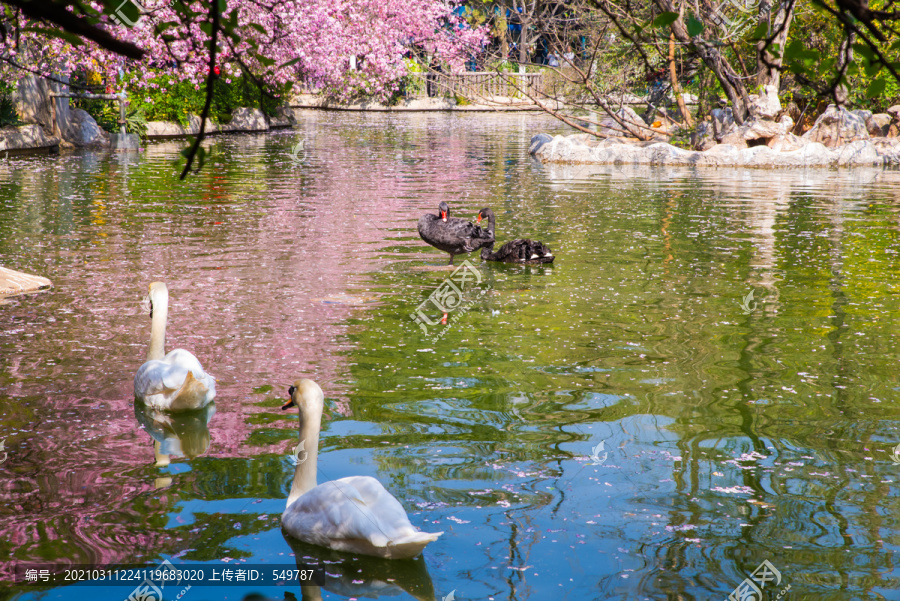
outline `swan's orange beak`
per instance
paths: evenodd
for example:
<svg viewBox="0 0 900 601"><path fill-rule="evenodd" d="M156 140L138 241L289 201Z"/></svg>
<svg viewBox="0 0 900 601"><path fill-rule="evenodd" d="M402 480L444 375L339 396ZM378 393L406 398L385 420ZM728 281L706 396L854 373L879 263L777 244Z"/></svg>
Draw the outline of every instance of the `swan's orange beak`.
<svg viewBox="0 0 900 601"><path fill-rule="evenodd" d="M477 217L477 223L480 223L482 220L482 215L479 213Z"/></svg>
<svg viewBox="0 0 900 601"><path fill-rule="evenodd" d="M447 221L447 213L443 211L441 211L441 217L442 221Z"/></svg>
<svg viewBox="0 0 900 601"><path fill-rule="evenodd" d="M290 398L287 402L282 405L281 410L285 410L296 406L296 404L293 398Z"/></svg>

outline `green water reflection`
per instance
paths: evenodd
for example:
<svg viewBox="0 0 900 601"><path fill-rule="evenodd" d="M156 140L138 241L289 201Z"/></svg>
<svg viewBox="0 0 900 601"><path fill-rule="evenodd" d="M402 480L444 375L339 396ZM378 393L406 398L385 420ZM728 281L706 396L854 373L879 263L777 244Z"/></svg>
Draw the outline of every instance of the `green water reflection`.
<svg viewBox="0 0 900 601"><path fill-rule="evenodd" d="M768 559L783 579L765 589L768 599L789 584L794 599L896 599L900 467L892 461L898 430L900 252L897 172L698 171L537 165L526 154L530 134L556 126L540 117L310 114L295 132L215 138L213 165L185 185L170 179L178 144L156 144L137 157L86 153L9 162L0 169L0 256L6 266L51 277L56 287L44 294L10 299L0 310L0 437L6 439L0 556L10 558L2 576L12 598L81 599L73 588L14 583L16 566L114 563L313 564L338 565L320 591L290 591L332 599L364 595L464 599L722 599ZM351 575L356 561L285 541L278 523L293 471L296 418L278 410L288 384L303 374L321 382L328 400L320 449L320 481L358 474L376 476L403 504L416 526L446 534L381 589L377 564ZM558 260L545 268L473 262L482 283L450 326L422 329L409 317L449 275L444 256L417 239L415 220L447 199L461 217L489 205L498 215L498 241L531 236L549 244ZM130 403L131 377L144 355L150 325L136 304L152 279L166 279L172 295L168 345L190 348L219 380L215 416L143 431ZM299 137L307 140L309 165L296 169L288 155ZM221 598L222 591L197 587L190 598ZM120 599L119 590L97 588L92 596ZM249 586L227 592L240 600Z"/></svg>

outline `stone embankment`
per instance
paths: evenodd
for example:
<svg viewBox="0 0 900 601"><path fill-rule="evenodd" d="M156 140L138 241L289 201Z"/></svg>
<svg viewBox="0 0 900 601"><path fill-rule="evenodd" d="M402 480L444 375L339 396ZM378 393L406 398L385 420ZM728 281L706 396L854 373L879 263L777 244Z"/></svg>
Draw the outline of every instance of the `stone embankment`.
<svg viewBox="0 0 900 601"><path fill-rule="evenodd" d="M900 165L900 106L891 107L888 114L873 114L867 111L853 111L831 105L802 136L794 135L794 120L782 110L774 88L758 96L751 95L750 118L740 125L736 124L730 108L713 110L710 119L699 124L691 138L691 150L674 146L665 141L676 128L666 128L665 119L648 124L629 108L623 108L618 115L625 126L606 118L599 130L606 138L585 134L552 137L544 133L532 137L530 153L544 162L583 164L617 164L769 168L883 166ZM654 139L640 141L649 131Z"/></svg>
<svg viewBox="0 0 900 601"><path fill-rule="evenodd" d="M63 81L53 82L33 76L25 76L18 81L13 97L18 116L23 125L0 128L0 152L56 152L60 148L86 148L107 149L111 147L110 133L103 130L92 116L82 109L71 109L68 98L55 95L69 93L68 87ZM258 132L281 128L290 127L296 123L293 111L289 106L280 107L275 116L268 118L258 109L240 108L235 110L230 122L223 124L207 123L206 133L245 132ZM147 138L168 138L194 135L199 132L199 116L191 115L187 125L171 122L152 121L147 124Z"/></svg>
<svg viewBox="0 0 900 601"><path fill-rule="evenodd" d="M235 110L229 123L223 124L218 124L208 121L205 128L206 133L252 132L264 132L272 129L287 128L296 124L296 119L290 107L279 107L274 117L268 118L258 109L240 108ZM196 135L199 131L200 117L196 115L191 115L187 126L171 122L152 121L147 123L147 139L178 137Z"/></svg>
<svg viewBox="0 0 900 601"><path fill-rule="evenodd" d="M6 268L0 266L0 297L31 292L50 287L52 282L49 279L39 276L32 275Z"/></svg>

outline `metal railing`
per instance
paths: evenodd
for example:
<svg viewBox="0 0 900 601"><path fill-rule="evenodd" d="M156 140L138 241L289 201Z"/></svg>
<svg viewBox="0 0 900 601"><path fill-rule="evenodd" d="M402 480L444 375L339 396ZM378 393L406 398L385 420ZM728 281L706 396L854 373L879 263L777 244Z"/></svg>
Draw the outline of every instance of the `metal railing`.
<svg viewBox="0 0 900 601"><path fill-rule="evenodd" d="M490 100L497 97L518 99L529 103L527 95L538 95L542 93L544 80L542 73L474 72L445 73L437 72L414 72L409 74L411 80L406 89L406 96L459 96L471 100L486 99ZM523 90L528 93L523 95Z"/></svg>

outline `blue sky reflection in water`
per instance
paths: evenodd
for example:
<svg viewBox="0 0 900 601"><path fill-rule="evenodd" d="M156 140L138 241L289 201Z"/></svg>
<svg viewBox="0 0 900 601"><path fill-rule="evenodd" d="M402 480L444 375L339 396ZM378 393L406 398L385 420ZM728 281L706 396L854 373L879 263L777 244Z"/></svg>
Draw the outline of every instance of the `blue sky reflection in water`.
<svg viewBox="0 0 900 601"><path fill-rule="evenodd" d="M212 163L186 184L172 178L179 143L153 143L137 156L90 153L11 159L0 164L0 253L4 265L52 278L51 292L9 299L0 308L0 438L5 440L0 516L1 585L16 599L82 599L85 589L12 584L15 565L112 563L229 565L328 562L332 572L352 575L320 592L326 600L362 596L388 568L288 543L278 525L293 473L297 417L278 410L288 386L300 375L316 378L328 398L319 455L320 481L358 474L376 476L403 503L416 527L446 533L416 563L390 567L394 598L516 599L724 599L766 559L779 571L792 599L898 599L900 572L897 567L900 466L891 462L898 432L899 172L692 170L539 165L525 154L531 133L559 127L542 117L515 115L367 115L307 113L295 131L211 139ZM472 218L485 205L497 212L499 242L526 236L547 242L558 258L550 268L479 263L485 290L438 340L424 334L409 316L447 276L446 256L418 240L415 220L448 199L456 216ZM145 357L150 322L138 305L152 280L170 285L168 348L189 348L219 381L215 413L172 422L134 412L130 379ZM241 599L256 586L193 587L185 599ZM92 598L120 598L121 589L96 588ZM303 166L290 159L300 139L307 155ZM280 600L285 588L263 591Z"/></svg>

